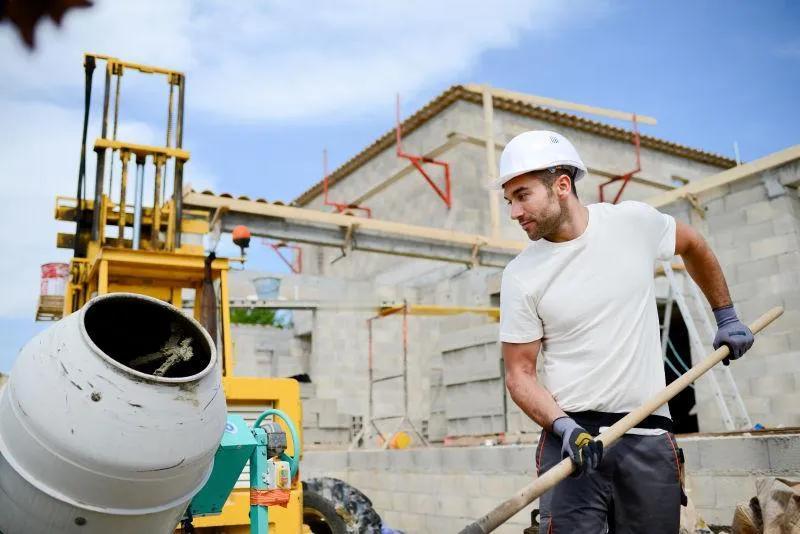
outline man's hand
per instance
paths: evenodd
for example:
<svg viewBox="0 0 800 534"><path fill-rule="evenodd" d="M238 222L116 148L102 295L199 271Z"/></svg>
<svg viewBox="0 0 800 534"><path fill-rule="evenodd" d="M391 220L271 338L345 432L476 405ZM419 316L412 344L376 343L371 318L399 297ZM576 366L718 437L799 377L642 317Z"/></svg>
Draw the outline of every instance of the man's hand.
<svg viewBox="0 0 800 534"><path fill-rule="evenodd" d="M574 419L565 416L557 419L553 422L553 432L562 439L562 458L569 457L575 466L574 476L580 476L585 473L590 474L599 467L603 453L603 442L595 441L592 437L584 428L580 427Z"/></svg>
<svg viewBox="0 0 800 534"><path fill-rule="evenodd" d="M718 308L713 311L717 324L718 330L713 343L714 350L724 345L728 346L731 354L722 361L725 366L729 365L731 359L735 360L741 357L753 345L754 337L750 329L739 320L732 304L724 307Z"/></svg>

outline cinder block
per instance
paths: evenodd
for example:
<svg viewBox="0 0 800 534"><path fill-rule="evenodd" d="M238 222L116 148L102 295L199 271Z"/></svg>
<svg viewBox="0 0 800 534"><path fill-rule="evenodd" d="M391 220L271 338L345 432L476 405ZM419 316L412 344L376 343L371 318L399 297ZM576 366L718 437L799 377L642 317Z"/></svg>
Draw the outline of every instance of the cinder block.
<svg viewBox="0 0 800 534"><path fill-rule="evenodd" d="M353 416L339 413L334 418L326 419L320 415L319 422L319 428L324 429L344 429L351 430L353 423Z"/></svg>
<svg viewBox="0 0 800 534"><path fill-rule="evenodd" d="M800 221L796 215L792 213L785 212L783 213L779 213L774 216L771 221L774 229L775 235L782 235L792 233L797 233L800 228Z"/></svg>
<svg viewBox="0 0 800 534"><path fill-rule="evenodd" d="M773 256L755 260L745 261L735 266L735 277L736 283L751 281L777 274L779 271L778 257Z"/></svg>
<svg viewBox="0 0 800 534"><path fill-rule="evenodd" d="M505 423L503 415L495 415L493 416L484 416L453 419L448 419L447 426L448 435L453 437L460 436L478 436L501 433L505 428Z"/></svg>
<svg viewBox="0 0 800 534"><path fill-rule="evenodd" d="M800 311L800 291L793 291L782 294L783 300L783 304L786 310L795 311Z"/></svg>
<svg viewBox="0 0 800 534"><path fill-rule="evenodd" d="M691 438L682 438L678 437L677 442L678 446L683 449L685 460L685 466L687 473L692 473L700 469L700 464L699 451L697 439Z"/></svg>
<svg viewBox="0 0 800 534"><path fill-rule="evenodd" d="M424 533L444 533L453 531L454 526L454 522L452 518L441 515L427 515L425 518L425 528Z"/></svg>
<svg viewBox="0 0 800 534"><path fill-rule="evenodd" d="M381 460L383 457L383 451L360 450L348 451L348 464L351 470L358 471L373 471L383 469L384 466L381 465Z"/></svg>
<svg viewBox="0 0 800 534"><path fill-rule="evenodd" d="M733 192L725 197L725 209L729 212L737 211L741 208L758 202L767 200L766 191L762 183L757 183L752 187L743 191Z"/></svg>
<svg viewBox="0 0 800 534"><path fill-rule="evenodd" d="M771 237L750 243L751 256L754 261L766 257L775 256L789 252L793 252L798 250L798 243L795 234L788 234L784 235Z"/></svg>
<svg viewBox="0 0 800 534"><path fill-rule="evenodd" d="M450 448L441 448L442 470L443 473L462 473L469 467L469 449L464 447L454 447Z"/></svg>
<svg viewBox="0 0 800 534"><path fill-rule="evenodd" d="M791 435L773 436L768 443L768 449L770 466L774 473L797 474L800 469L800 434Z"/></svg>
<svg viewBox="0 0 800 534"><path fill-rule="evenodd" d="M739 210L726 210L726 212L718 215L710 215L706 217L706 221L711 234L713 235L718 231L726 231L732 228L742 227L746 221L745 215Z"/></svg>
<svg viewBox="0 0 800 534"><path fill-rule="evenodd" d="M306 476L309 472L318 473L325 473L335 471L346 471L348 466L346 451L308 451L303 453L303 471Z"/></svg>
<svg viewBox="0 0 800 534"><path fill-rule="evenodd" d="M392 505L392 509L399 512L407 512L410 510L409 503L409 494L401 490L402 488L395 487L391 497Z"/></svg>
<svg viewBox="0 0 800 534"><path fill-rule="evenodd" d="M747 357L751 358L764 357L773 357L790 351L790 347L788 334L777 333L766 331L756 339L755 343L748 353ZM789 369L796 369L796 362L790 362ZM771 308L771 306L758 309L766 310Z"/></svg>
<svg viewBox="0 0 800 534"><path fill-rule="evenodd" d="M480 485L482 492L487 496L498 500L508 498L521 488L517 486L513 478L505 475L495 475L482 477Z"/></svg>
<svg viewBox="0 0 800 534"><path fill-rule="evenodd" d="M414 467L414 472L425 473L440 473L444 471L444 458L451 449L447 449L440 447L430 447L415 450L413 455Z"/></svg>
<svg viewBox="0 0 800 534"><path fill-rule="evenodd" d="M443 516L451 518L460 518L462 519L471 517L471 510L469 506L469 501L466 497L446 496L440 496L438 500L440 513Z"/></svg>
<svg viewBox="0 0 800 534"><path fill-rule="evenodd" d="M696 507L712 507L716 505L716 496L715 487L713 481L714 476L697 475L687 471L686 484L686 488L687 494Z"/></svg>
<svg viewBox="0 0 800 534"><path fill-rule="evenodd" d="M437 499L435 494L427 493L409 493L409 509L421 514L430 515L434 515L438 513Z"/></svg>
<svg viewBox="0 0 800 534"><path fill-rule="evenodd" d="M776 215L776 208L768 201L760 201L744 207L745 216L748 224L752 224L770 220Z"/></svg>
<svg viewBox="0 0 800 534"><path fill-rule="evenodd" d="M755 495L755 477L749 476L714 476L714 482L716 497L716 507L730 510L732 515L736 505L740 502L745 502Z"/></svg>
<svg viewBox="0 0 800 534"><path fill-rule="evenodd" d="M750 379L751 390L759 395L768 396L772 396L795 392L796 386L793 374L770 374L763 376ZM759 410L762 411L769 411L767 410Z"/></svg>
<svg viewBox="0 0 800 534"><path fill-rule="evenodd" d="M416 513L411 513L406 509L400 516L399 521L396 526L396 529L411 533L416 532L423 532L426 519L425 515Z"/></svg>
<svg viewBox="0 0 800 534"><path fill-rule="evenodd" d="M300 383L300 395L302 400L308 399L313 399L316 395L316 385L312 383Z"/></svg>
<svg viewBox="0 0 800 534"><path fill-rule="evenodd" d="M314 399L302 400L303 412L305 414L320 414L324 417L329 418L335 418L337 411L337 403L336 399L323 399L318 398Z"/></svg>
<svg viewBox="0 0 800 534"><path fill-rule="evenodd" d="M349 429L330 429L308 428L303 431L303 439L305 443L312 444L349 444L351 437Z"/></svg>
<svg viewBox="0 0 800 534"><path fill-rule="evenodd" d="M506 447L491 446L491 447L482 446L468 448L468 464L465 466L470 473L489 473L506 472L503 466Z"/></svg>
<svg viewBox="0 0 800 534"><path fill-rule="evenodd" d="M389 468L392 472L405 474L414 471L415 467L415 463L414 458L417 451L414 449L409 449L407 450L387 450L385 454L388 460Z"/></svg>
<svg viewBox="0 0 800 534"><path fill-rule="evenodd" d="M800 392L790 393L772 396L772 410L777 413L782 414L790 414L800 416Z"/></svg>
<svg viewBox="0 0 800 534"><path fill-rule="evenodd" d="M489 323L463 330L447 333L443 333L439 341L439 351L445 352L462 349L471 346L497 342L499 335L499 327L498 323Z"/></svg>
<svg viewBox="0 0 800 534"><path fill-rule="evenodd" d="M766 439L759 437L716 437L698 441L701 469L722 473L736 474L741 473L748 473L754 471L767 471L769 467L769 457Z"/></svg>
<svg viewBox="0 0 800 534"><path fill-rule="evenodd" d="M743 397L743 401L748 412L752 416L754 414L765 414L770 412L770 398L761 396L755 397L749 396L747 397Z"/></svg>
<svg viewBox="0 0 800 534"><path fill-rule="evenodd" d="M502 453L502 468L504 472L517 475L535 475L535 446L527 445L513 445L510 446L498 448Z"/></svg>
<svg viewBox="0 0 800 534"><path fill-rule="evenodd" d="M443 371L442 384L450 385L497 378L501 376L501 364L499 343L493 342L486 344L481 344L454 350L443 352Z"/></svg>

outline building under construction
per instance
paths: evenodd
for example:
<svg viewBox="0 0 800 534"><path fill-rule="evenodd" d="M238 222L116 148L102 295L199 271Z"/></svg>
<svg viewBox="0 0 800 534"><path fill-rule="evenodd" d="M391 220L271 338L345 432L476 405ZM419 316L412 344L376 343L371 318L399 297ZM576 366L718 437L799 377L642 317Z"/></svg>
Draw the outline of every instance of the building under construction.
<svg viewBox="0 0 800 534"><path fill-rule="evenodd" d="M302 422L302 479L340 478L367 495L384 525L410 533L451 532L478 518L536 477L534 451L540 430L507 396L498 333L500 278L503 267L526 246L526 235L507 215L499 193L485 187L495 174L498 154L513 136L531 129L558 130L574 142L589 170L577 187L583 203L641 200L700 230L719 257L739 313L748 324L769 308L782 306L784 314L759 336L748 356L729 367L717 366L669 403L686 459L690 503L685 524L695 526L697 514L712 525L731 525L735 507L757 494L760 477L797 478L800 463L800 146L791 147L746 164L639 133L639 124L656 124L654 118L475 85L454 86L405 119L397 102L397 122L388 132L290 203L271 202L268 189L260 199L192 189L190 155L182 146L184 74L87 54L87 89L95 61L106 61L103 130L93 147L97 158L94 199L86 199L85 158L82 162L77 199L58 199L56 218L75 223L75 234L58 234L58 245L76 252L69 270L46 275L68 279L63 297L43 283L37 318L58 319L82 311L93 296L117 292L143 293L153 300L170 302L197 320L220 355L220 377L229 412L251 423L267 404ZM678 380L709 353L714 331L705 302L678 260L654 266L667 382ZM116 138L116 100L109 111L111 80L133 70L166 76L170 90L166 145L154 148ZM213 246L228 232L244 250L251 236L261 238L286 261L290 274L230 270L230 263L246 259L217 258L201 245L208 233ZM254 493L244 473L229 499L213 510L224 518L200 517L198 527L242 533L251 520L247 510L266 509L264 494ZM291 532L303 502L297 480L274 515L277 532ZM148 354L146 378L161 377L185 355L167 331L168 352ZM534 501L496 531L518 533L531 527ZM234 310L274 310L270 324L236 324ZM93 410L103 396L69 391ZM152 198L144 196L145 166L153 164ZM284 439L282 451L291 452L295 477L299 452ZM136 165L135 193L127 188L129 163ZM134 413L151 407L127 403ZM607 119L622 120L626 127L606 124ZM129 367L142 358L117 362Z"/></svg>
<svg viewBox="0 0 800 534"><path fill-rule="evenodd" d="M258 289L270 275L243 272L231 295L238 306L261 306L292 310L292 332L259 326L237 326L236 370L308 375L311 384L304 385L304 433L307 445L305 473L339 477L367 493L386 524L412 532L446 531L483 513L535 477L534 450L539 428L520 412L505 391L496 322L501 268L525 245L525 235L499 204L500 197L486 188L500 150L514 135L530 129L555 129L574 141L590 172L577 186L583 203L632 199L646 202L699 229L718 255L740 314L749 322L771 306L784 306L785 315L761 336L746 358L729 367L713 371L669 404L687 459L689 496L700 515L711 524L730 525L735 506L756 494L755 478L800 473L800 439L791 429L800 426L800 199L800 145L742 165L728 158L638 133L637 124L651 119L628 114L630 129L596 121L615 114L602 110L480 86L454 86L402 121L374 142L286 206L210 192L190 192L184 198L187 206L224 211L218 222L223 231L245 223L255 236L273 239L295 270L301 257L302 271L280 276L269 294ZM659 308L665 330L663 358L669 382L710 351L709 312L694 285L677 265L656 270ZM502 528L515 533L528 526L534 504ZM384 450L398 430L411 437L410 449Z"/></svg>

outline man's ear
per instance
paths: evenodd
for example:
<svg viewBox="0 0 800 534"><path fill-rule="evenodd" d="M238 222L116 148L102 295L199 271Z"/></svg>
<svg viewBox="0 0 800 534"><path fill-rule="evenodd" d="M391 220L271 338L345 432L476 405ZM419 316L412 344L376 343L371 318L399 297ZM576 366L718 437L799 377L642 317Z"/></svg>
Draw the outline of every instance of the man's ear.
<svg viewBox="0 0 800 534"><path fill-rule="evenodd" d="M572 194L572 185L570 177L566 174L561 174L555 182L556 190L557 194L562 198L566 198Z"/></svg>

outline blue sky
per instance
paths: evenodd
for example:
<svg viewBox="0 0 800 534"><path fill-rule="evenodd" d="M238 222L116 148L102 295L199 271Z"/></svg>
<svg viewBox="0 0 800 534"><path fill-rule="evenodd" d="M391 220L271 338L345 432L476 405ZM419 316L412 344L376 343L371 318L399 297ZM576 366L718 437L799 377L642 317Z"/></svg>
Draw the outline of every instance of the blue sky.
<svg viewBox="0 0 800 534"><path fill-rule="evenodd" d="M253 8L223 2L154 1L130 3L99 1L93 9L69 13L60 30L45 22L38 30L38 48L33 54L24 50L8 25L0 26L0 166L8 207L0 215L0 244L10 259L0 263L0 371L7 371L19 347L43 326L33 323L40 263L67 260L70 255L53 247L58 225L51 220L55 194L74 194L82 107L82 51L109 53L129 60L181 69L187 73L187 111L185 145L192 153L187 178L198 187L289 201L321 178L321 153L327 146L332 170L393 126L395 92L402 93L404 117L453 84L473 82L658 117L659 124L642 130L662 138L730 156L737 140L743 160L751 160L800 142L800 108L797 104L800 70L800 3L788 1L745 2L523 1L454 1L383 3L349 0L337 2L260 2ZM124 77L121 137L148 143L161 140L166 88L149 77ZM278 270L283 266L267 251L255 249L249 267Z"/></svg>

